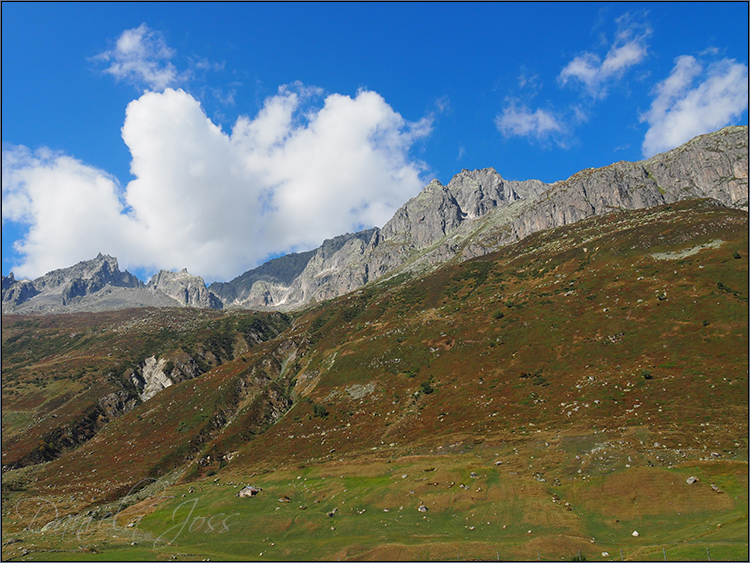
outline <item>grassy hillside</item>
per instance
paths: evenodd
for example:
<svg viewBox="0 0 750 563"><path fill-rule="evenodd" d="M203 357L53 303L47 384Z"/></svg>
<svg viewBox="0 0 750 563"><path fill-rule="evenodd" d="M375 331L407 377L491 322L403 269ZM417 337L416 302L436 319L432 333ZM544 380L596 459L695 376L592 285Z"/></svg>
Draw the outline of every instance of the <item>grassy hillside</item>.
<svg viewBox="0 0 750 563"><path fill-rule="evenodd" d="M171 309L136 309L125 311L91 314L81 313L40 317L9 315L3 317L2 392L3 470L51 460L87 441L109 422L128 410L123 405L107 404L104 399L109 396L111 403L129 401L129 408L141 402L138 391L127 376L150 356L169 358L166 366L181 378L186 377L175 366L191 364L196 375L207 371L250 349L258 343L272 338L289 326L290 318L282 314L227 313L205 310Z"/></svg>
<svg viewBox="0 0 750 563"><path fill-rule="evenodd" d="M171 386L148 401L102 426L93 437L47 461L3 473L3 557L27 557L63 559L411 559L569 559L579 552L591 559L655 559L702 559L747 559L748 317L747 214L696 200L642 211L621 212L537 234L482 259L447 266L421 279L394 278L305 311L277 339L233 351L200 377ZM28 354L19 346L6 355L7 346L61 320L26 318L3 324L3 428L11 432L8 449L29 447L21 428L62 390L33 386L33 375L66 348ZM171 347L202 330L208 339L218 326L206 324L176 329ZM115 338L97 351L93 344L80 348L104 366L106 349L133 349ZM45 346L59 347L77 337L49 332ZM234 497L245 483L263 489L257 498ZM84 374L91 381L77 396L107 382Z"/></svg>

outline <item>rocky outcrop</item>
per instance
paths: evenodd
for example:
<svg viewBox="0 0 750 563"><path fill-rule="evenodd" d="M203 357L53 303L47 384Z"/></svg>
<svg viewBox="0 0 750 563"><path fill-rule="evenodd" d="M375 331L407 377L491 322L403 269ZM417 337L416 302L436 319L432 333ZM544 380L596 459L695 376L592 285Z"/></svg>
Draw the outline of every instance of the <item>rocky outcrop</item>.
<svg viewBox="0 0 750 563"><path fill-rule="evenodd" d="M32 298L41 292L36 289L32 281L26 279L22 280L16 280L12 272L7 276L2 276L2 301L4 311L6 306L11 307L16 306Z"/></svg>
<svg viewBox="0 0 750 563"><path fill-rule="evenodd" d="M240 303L247 300L256 282L262 282L255 294L262 294L267 290L262 288L268 288L268 292L274 286L289 287L302 272L316 253L316 249L306 252L289 254L269 261L254 269L246 272L229 282L214 282L208 288L225 303Z"/></svg>
<svg viewBox="0 0 750 563"><path fill-rule="evenodd" d="M91 294L109 285L113 287L125 287L134 288L143 286L141 281L127 271L121 272L118 267L117 258L99 253L97 257L91 260L81 262L71 267L52 271L33 281L35 287L40 293L60 289L62 304L67 304L76 298Z"/></svg>
<svg viewBox="0 0 750 563"><path fill-rule="evenodd" d="M176 350L169 354L164 368L164 373L171 380L176 383L197 377L202 374L200 367L193 357L181 350Z"/></svg>
<svg viewBox="0 0 750 563"><path fill-rule="evenodd" d="M99 405L103 411L107 420L111 420L129 412L135 408L139 403L138 399L130 394L124 389L106 395L99 400Z"/></svg>
<svg viewBox="0 0 750 563"><path fill-rule="evenodd" d="M170 297L182 306L204 308L221 309L223 305L221 300L211 291L207 289L203 278L189 274L186 268L179 272L161 271L152 277L147 286L151 291L160 292Z"/></svg>
<svg viewBox="0 0 750 563"><path fill-rule="evenodd" d="M146 359L139 372L131 370L126 374L131 383L139 390L141 401L146 401L164 389L174 384L164 372L164 369L167 365L167 361L164 357L157 360L154 355Z"/></svg>

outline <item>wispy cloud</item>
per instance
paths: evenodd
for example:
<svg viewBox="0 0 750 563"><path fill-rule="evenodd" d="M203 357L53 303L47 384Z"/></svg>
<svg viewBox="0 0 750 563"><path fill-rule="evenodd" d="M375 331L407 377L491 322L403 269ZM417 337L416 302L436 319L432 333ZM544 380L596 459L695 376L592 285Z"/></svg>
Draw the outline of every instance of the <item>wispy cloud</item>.
<svg viewBox="0 0 750 563"><path fill-rule="evenodd" d="M560 119L551 112L541 109L531 110L525 105L518 105L517 101L511 99L508 104L496 118L495 122L498 129L506 138L515 136L528 137L540 141L546 141L555 136L564 132L564 128ZM557 143L562 144L558 139Z"/></svg>
<svg viewBox="0 0 750 563"><path fill-rule="evenodd" d="M638 20L630 14L625 14L616 20L618 29L614 41L602 60L598 54L590 52L585 52L577 56L564 67L558 76L558 83L562 86L572 83L578 83L582 85L585 92L593 98L599 99L606 97L608 89L612 82L622 77L626 70L642 62L648 54L648 39L651 34L651 28Z"/></svg>
<svg viewBox="0 0 750 563"><path fill-rule="evenodd" d="M443 96L434 101L435 111L439 114L450 114L453 110L449 96Z"/></svg>
<svg viewBox="0 0 750 563"><path fill-rule="evenodd" d="M748 66L731 59L724 59L710 63L707 67L693 56L685 55L675 58L675 65L667 78L656 85L653 91L655 96L649 110L640 116L640 120L649 124L642 146L643 156L649 157L659 152L673 148L700 134L710 132L732 123L739 118L748 107ZM703 54L713 54L707 51Z"/></svg>
<svg viewBox="0 0 750 563"><path fill-rule="evenodd" d="M519 89L531 92L531 95L534 95L540 91L542 87L542 83L539 74L529 71L523 66L522 66L517 79Z"/></svg>
<svg viewBox="0 0 750 563"><path fill-rule="evenodd" d="M137 28L124 31L116 41L114 48L93 57L93 61L106 65L102 72L113 75L117 80L129 82L140 88L158 91L184 83L189 77L189 72L179 73L170 60L175 56L175 51L169 48L163 36L160 32L151 29L144 23ZM202 66L208 65L207 61L198 61Z"/></svg>
<svg viewBox="0 0 750 563"><path fill-rule="evenodd" d="M562 107L550 100L543 104L545 109L529 109L530 103L542 93L543 83L539 75L522 66L517 79L517 86L521 95L517 97L508 97L501 113L496 116L495 124L504 137L522 137L545 144L553 143L562 149L571 146L576 128L590 119L594 105L607 96L609 88L631 68L645 60L648 53L648 39L652 33L650 25L645 21L645 14L628 12L615 20L617 28L614 40L608 47L606 37L602 34L602 42L607 50L603 57L593 52L583 52L565 65L557 77L558 88L574 85L580 86L583 94L578 100Z"/></svg>

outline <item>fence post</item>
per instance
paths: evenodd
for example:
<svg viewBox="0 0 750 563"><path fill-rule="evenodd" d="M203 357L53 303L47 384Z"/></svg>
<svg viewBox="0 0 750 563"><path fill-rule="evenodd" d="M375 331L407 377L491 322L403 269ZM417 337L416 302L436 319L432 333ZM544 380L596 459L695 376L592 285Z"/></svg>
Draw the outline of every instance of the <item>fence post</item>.
<svg viewBox="0 0 750 563"><path fill-rule="evenodd" d="M665 553L665 549L663 546L664 561L667 561L666 552Z"/></svg>
<svg viewBox="0 0 750 563"><path fill-rule="evenodd" d="M711 560L709 548L707 547L706 549L708 557L708 561L710 562Z"/></svg>
<svg viewBox="0 0 750 563"><path fill-rule="evenodd" d="M623 552L622 553L622 548L620 548L621 557L621 561L624 561Z"/></svg>

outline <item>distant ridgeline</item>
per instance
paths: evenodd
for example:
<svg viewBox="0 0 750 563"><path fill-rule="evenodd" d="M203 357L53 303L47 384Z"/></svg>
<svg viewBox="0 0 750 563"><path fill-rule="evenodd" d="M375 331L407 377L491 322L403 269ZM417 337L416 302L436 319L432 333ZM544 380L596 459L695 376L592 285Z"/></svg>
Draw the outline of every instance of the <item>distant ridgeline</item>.
<svg viewBox="0 0 750 563"><path fill-rule="evenodd" d="M227 282L214 282L207 288L203 279L186 272L161 271L145 284L127 271L121 272L114 257L102 255L68 268L56 270L34 280L16 280L12 273L2 279L2 313L41 313L114 310L135 307L182 307L290 310L347 293L368 283L402 273L410 276L426 273L449 261L461 261L489 253L536 232L614 211L637 209L691 199L710 198L725 206L748 210L748 126L727 128L695 138L679 147L641 162L619 162L603 168L582 170L565 180L547 184L537 180L506 181L492 168L460 172L445 186L433 179L417 196L405 203L382 228L374 228L325 240L318 249L276 258Z"/></svg>

